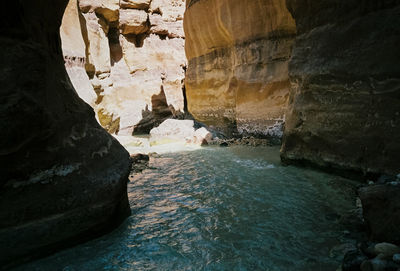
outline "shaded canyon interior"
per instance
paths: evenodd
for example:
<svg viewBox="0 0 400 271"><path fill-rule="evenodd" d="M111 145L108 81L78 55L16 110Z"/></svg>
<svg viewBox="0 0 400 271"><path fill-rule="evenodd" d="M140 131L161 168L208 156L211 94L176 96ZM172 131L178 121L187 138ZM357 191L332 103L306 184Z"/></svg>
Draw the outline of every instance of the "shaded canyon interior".
<svg viewBox="0 0 400 271"><path fill-rule="evenodd" d="M193 118L224 137L262 137L281 144L281 158L284 163L316 166L340 173L349 172L366 177L395 176L400 173L400 42L400 0L372 0L186 0L100 0L17 0L6 2L1 10L1 102L0 114L2 128L0 154L1 171L0 196L0 264L4 267L50 253L57 249L75 244L108 231L120 223L130 212L126 189L130 167L129 154L111 134L120 135L145 134L168 118ZM383 186L375 189L361 192L361 198L368 208L365 218L374 240L400 243L400 215L399 186ZM390 219L385 229L367 216L377 216L376 202L389 211L380 214L380 221Z"/></svg>

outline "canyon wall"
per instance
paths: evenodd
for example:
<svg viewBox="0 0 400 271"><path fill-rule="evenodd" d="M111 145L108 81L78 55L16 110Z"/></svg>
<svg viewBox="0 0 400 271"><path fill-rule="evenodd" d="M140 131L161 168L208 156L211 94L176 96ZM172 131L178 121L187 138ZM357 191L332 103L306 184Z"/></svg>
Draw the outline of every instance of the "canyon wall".
<svg viewBox="0 0 400 271"><path fill-rule="evenodd" d="M184 110L184 100L183 91L186 62L184 51L183 15L185 7L185 0L100 0L71 0L65 16L63 20L62 31L63 52L65 57L67 70L80 96L95 109L100 124L111 133L122 135L132 135L132 133L148 133L150 129L159 124L166 118L173 117L181 117ZM83 74L82 67L84 67L86 75Z"/></svg>
<svg viewBox="0 0 400 271"><path fill-rule="evenodd" d="M289 93L288 61L291 53L296 30L294 21L287 8L284 0L253 0L249 1L239 0L193 0L187 2L184 24L186 39L186 55L188 59L187 75L185 80L189 112L198 120L212 126L229 136L236 135L251 135L265 137L281 137Z"/></svg>
<svg viewBox="0 0 400 271"><path fill-rule="evenodd" d="M310 163L327 168L352 170L356 172L398 174L400 170L400 68L398 62L400 58L400 1L396 0L375 1L365 0L361 1L317 0L288 0L287 4L296 21L298 34L289 66L291 89L290 101L286 121L286 127L282 149L282 160L291 163L295 162Z"/></svg>
<svg viewBox="0 0 400 271"><path fill-rule="evenodd" d="M400 143L400 67L397 62L400 58L399 42L400 38L400 0L375 1L303 0L273 0L239 1L193 0L187 2L184 25L186 37L186 53L188 60L186 87L189 110L196 119L213 126L229 135L283 135L279 123L285 122L282 150L282 160L287 163L313 164L325 168L375 174L384 173L393 175L399 173Z"/></svg>
<svg viewBox="0 0 400 271"><path fill-rule="evenodd" d="M0 166L1 170L0 191L0 269L7 269L12 263L24 261L91 238L112 228L120 223L130 212L126 188L130 168L129 155L120 144L98 125L95 119L93 109L78 97L65 70L59 31L64 10L68 1L64 0L47 0L25 1L4 1L0 14L0 85ZM76 43L77 52L81 53L82 43Z"/></svg>

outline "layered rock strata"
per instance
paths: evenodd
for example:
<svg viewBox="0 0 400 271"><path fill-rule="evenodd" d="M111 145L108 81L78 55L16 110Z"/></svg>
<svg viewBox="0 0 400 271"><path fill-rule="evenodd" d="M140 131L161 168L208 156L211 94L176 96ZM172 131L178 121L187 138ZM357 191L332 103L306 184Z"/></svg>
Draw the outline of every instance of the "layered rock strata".
<svg viewBox="0 0 400 271"><path fill-rule="evenodd" d="M287 162L304 162L328 168L343 169L366 173L384 173L395 175L400 172L400 97L400 67L398 63L400 56L399 44L400 36L400 1L333 1L288 0L287 4L296 21L298 34L289 66L291 86L290 102L286 117L286 127L282 150L282 159Z"/></svg>
<svg viewBox="0 0 400 271"><path fill-rule="evenodd" d="M11 264L24 261L88 239L106 231L120 223L130 212L126 188L130 168L129 155L118 142L99 126L95 119L93 109L78 97L66 72L61 47L59 29L64 10L67 4L67 0L6 1L0 11L0 75L0 105L0 156L1 174L0 187L0 268L7 269Z"/></svg>
<svg viewBox="0 0 400 271"><path fill-rule="evenodd" d="M164 110L164 104L167 104L168 117L173 117L184 110L183 86L184 82L186 61L184 51L183 14L185 7L184 0L125 0L121 1L117 0L79 0L76 6L70 8L76 9L79 17L80 31L76 29L76 19L74 23L65 16L62 31L80 33L82 37L78 39L74 37L63 35L63 52L67 59L82 55L82 51L72 50L74 41L83 39L85 43L85 68L90 80L86 80L84 88L76 84L76 89L88 89L85 85L90 84L97 96L95 103L89 103L94 107L101 125L111 133L122 135L131 135L135 133L148 132L155 125L161 123L164 119L158 119L158 112ZM163 108L154 108L154 101L161 96L164 100L155 104L162 104ZM77 81L73 73L70 79Z"/></svg>
<svg viewBox="0 0 400 271"><path fill-rule="evenodd" d="M197 120L212 126L228 135L248 135L281 137L289 93L288 61L291 54L293 42L296 31L295 23L287 8L284 0L241 1L237 0L193 0L187 2L184 24L186 39L186 55L188 59L188 64L186 80L186 90L189 110Z"/></svg>

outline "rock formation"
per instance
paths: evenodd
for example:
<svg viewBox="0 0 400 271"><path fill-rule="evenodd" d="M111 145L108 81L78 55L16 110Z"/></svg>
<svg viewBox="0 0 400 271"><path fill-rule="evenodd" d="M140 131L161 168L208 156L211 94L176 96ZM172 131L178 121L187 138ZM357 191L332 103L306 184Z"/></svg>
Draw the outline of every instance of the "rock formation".
<svg viewBox="0 0 400 271"><path fill-rule="evenodd" d="M150 132L150 145L156 145L174 143L181 143L189 145L207 145L212 139L212 135L206 128L202 127L196 129L196 123L192 120L181 120L167 119L157 127L152 129Z"/></svg>
<svg viewBox="0 0 400 271"><path fill-rule="evenodd" d="M40 0L36 1L5 1L0 13L0 71L1 97L0 116L1 129L0 138L0 162L1 166L0 197L0 266L5 269L12 263L30 259L69 245L86 240L108 230L122 221L130 212L126 189L130 166L128 154L117 141L98 125L94 117L93 109L78 97L65 70L59 30L63 13L68 1L64 0ZM81 68L82 62L71 59L72 66L79 62ZM80 52L81 44L77 43L76 52ZM81 73L77 67L76 74Z"/></svg>
<svg viewBox="0 0 400 271"><path fill-rule="evenodd" d="M187 2L184 25L186 36L186 54L188 58L186 85L188 108L196 119L231 134L237 132L242 135L282 135L281 123L286 119L281 159L289 163L308 163L322 167L368 174L385 173L395 175L399 173L400 147L400 111L399 102L400 84L399 51L400 1L396 0L375 1L303 0L261 0L255 1L193 0Z"/></svg>
<svg viewBox="0 0 400 271"><path fill-rule="evenodd" d="M245 0L193 0L187 2L184 24L186 39L186 53L188 60L188 64L186 80L186 88L189 112L200 121L213 126L228 135L248 135L281 137L289 91L288 62L292 49L293 42L296 31L295 22L286 7L284 0L265 0L261 1Z"/></svg>
<svg viewBox="0 0 400 271"><path fill-rule="evenodd" d="M120 135L132 135L132 133L148 133L150 129L159 124L167 117L175 117L184 111L183 84L186 62L184 50L183 15L185 7L184 0L121 0L79 0L78 3L71 1L71 9L66 15L73 12L75 16L73 23L69 16L64 17L62 30L63 36L63 52L67 60L81 58L84 51L84 63L88 78L81 80L84 76L80 73L69 73L74 84L79 93L85 95L89 92L98 96L93 104L91 99L84 99L94 107L101 125L111 133L116 133ZM79 41L79 50L75 49L75 41ZM79 72L82 68L81 61L73 67L79 66ZM71 36L66 33L73 33L82 37ZM158 104L162 104L162 108L153 107ZM85 42L82 51L81 40ZM157 113L163 111L162 117ZM160 102L153 102L161 98Z"/></svg>
<svg viewBox="0 0 400 271"><path fill-rule="evenodd" d="M324 167L350 170L366 173L385 173L395 175L400 172L400 93L400 67L398 63L400 56L399 44L400 38L400 1L386 1L355 0L347 1L331 0L327 1L288 0L287 4L296 21L298 34L289 67L291 84L291 94L282 149L282 158L288 162L305 162Z"/></svg>

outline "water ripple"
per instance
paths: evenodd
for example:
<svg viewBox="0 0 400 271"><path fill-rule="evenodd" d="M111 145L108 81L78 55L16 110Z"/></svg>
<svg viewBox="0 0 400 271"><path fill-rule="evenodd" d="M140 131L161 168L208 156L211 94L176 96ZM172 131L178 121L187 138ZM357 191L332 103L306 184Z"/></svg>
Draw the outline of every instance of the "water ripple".
<svg viewBox="0 0 400 271"><path fill-rule="evenodd" d="M132 216L117 230L106 236L23 267L30 270L54 270L55 265L60 270L272 270L336 270L341 259L329 257L330 248L348 240L343 233L344 227L337 223L337 218L352 208L352 198L345 196L337 183L340 178L310 170L291 167L282 167L279 162L278 148L267 148L235 147L231 148L208 148L193 152L166 154L150 160L150 168L135 176L128 188L132 212Z"/></svg>

